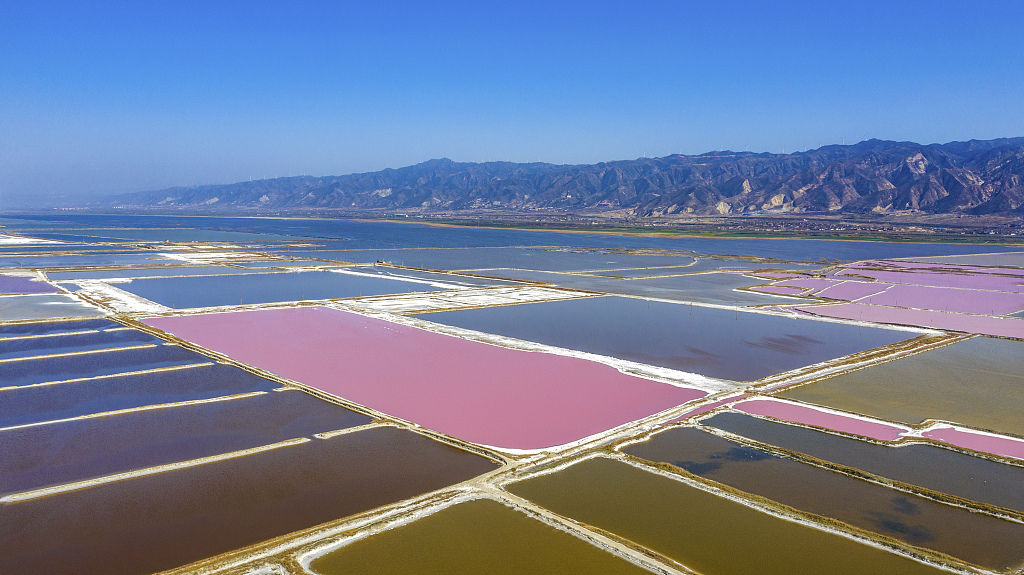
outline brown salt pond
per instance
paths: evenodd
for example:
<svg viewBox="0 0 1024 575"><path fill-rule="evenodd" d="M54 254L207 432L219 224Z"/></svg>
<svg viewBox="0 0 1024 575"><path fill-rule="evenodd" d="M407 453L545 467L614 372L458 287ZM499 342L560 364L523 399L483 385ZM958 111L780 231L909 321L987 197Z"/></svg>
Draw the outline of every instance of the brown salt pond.
<svg viewBox="0 0 1024 575"><path fill-rule="evenodd" d="M144 574L169 569L451 485L496 468L496 463L408 431L391 428L377 428L323 440L316 440L246 456L19 502L0 504L0 573Z"/></svg>
<svg viewBox="0 0 1024 575"><path fill-rule="evenodd" d="M695 474L749 493L768 498L800 510L831 518L917 546L947 554L979 565L998 570L1024 566L1024 525L954 507L747 447L695 428L674 428L658 434L646 442L630 446L623 451L646 460L670 464Z"/></svg>
<svg viewBox="0 0 1024 575"><path fill-rule="evenodd" d="M984 337L975 337L951 345L873 367L856 371L783 392L781 396L844 410L907 423L917 423L929 418L945 420L979 428L1024 436L1024 347L1024 342Z"/></svg>
<svg viewBox="0 0 1024 575"><path fill-rule="evenodd" d="M283 391L231 400L136 412L0 431L0 459L6 463L0 471L0 493L4 494L34 489L257 447L291 439L366 424L370 418L298 391Z"/></svg>
<svg viewBox="0 0 1024 575"><path fill-rule="evenodd" d="M867 573L898 575L945 573L936 568L841 536L775 517L660 475L641 470L625 463L604 458L594 458L561 471L510 485L510 491L560 514L614 533L669 557L704 575L821 575L860 575Z"/></svg>
<svg viewBox="0 0 1024 575"><path fill-rule="evenodd" d="M980 502L1024 512L1024 468L1000 463L930 445L916 444L894 447L876 444L801 427L774 422L737 413L722 413L703 421L702 425L713 427L764 443L780 447L891 479Z"/></svg>
<svg viewBox="0 0 1024 575"><path fill-rule="evenodd" d="M310 565L311 570L319 575L338 575L352 573L487 574L491 575L579 573L623 574L648 572L643 569L555 528L527 516L495 501L483 499L459 504L395 529L357 541L316 559Z"/></svg>

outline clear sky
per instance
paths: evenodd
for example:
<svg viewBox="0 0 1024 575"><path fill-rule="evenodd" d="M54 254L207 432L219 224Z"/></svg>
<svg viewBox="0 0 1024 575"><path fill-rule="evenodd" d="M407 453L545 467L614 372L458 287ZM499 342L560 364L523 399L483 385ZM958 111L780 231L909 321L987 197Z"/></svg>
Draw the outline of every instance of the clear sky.
<svg viewBox="0 0 1024 575"><path fill-rule="evenodd" d="M64 2L3 0L0 4L0 209L106 193L300 174L331 175L398 167L441 156L460 161L502 160L580 163L725 149L782 152L874 137L927 143L1024 135L1024 1L798 1L502 2L253 2Z"/></svg>

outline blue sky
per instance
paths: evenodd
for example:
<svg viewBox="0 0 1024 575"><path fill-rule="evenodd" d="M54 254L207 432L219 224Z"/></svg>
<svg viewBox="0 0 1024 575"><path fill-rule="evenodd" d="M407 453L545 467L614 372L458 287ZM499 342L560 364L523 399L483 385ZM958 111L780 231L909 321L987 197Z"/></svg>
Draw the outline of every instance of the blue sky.
<svg viewBox="0 0 1024 575"><path fill-rule="evenodd" d="M870 137L931 142L1024 135L1024 1L962 2L500 2L59 2L6 0L0 4L0 210L31 202L55 203L96 194L300 174L329 175L398 167L441 156L461 161L501 160L579 163L724 149L781 152Z"/></svg>

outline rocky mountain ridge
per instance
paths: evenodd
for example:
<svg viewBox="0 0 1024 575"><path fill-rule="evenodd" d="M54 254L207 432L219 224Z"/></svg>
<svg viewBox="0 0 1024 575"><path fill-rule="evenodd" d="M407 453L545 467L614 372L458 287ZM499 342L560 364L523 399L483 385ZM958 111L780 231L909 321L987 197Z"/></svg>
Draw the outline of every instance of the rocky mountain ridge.
<svg viewBox="0 0 1024 575"><path fill-rule="evenodd" d="M443 158L406 167L359 174L319 177L304 176L113 195L103 206L136 209L282 212L329 211L351 214L401 210L421 214L485 211L495 212L616 213L624 216L715 215L806 213L1024 214L1024 137L925 145L872 139L852 145L830 145L811 151L789 154L715 152L578 165L498 162L460 163Z"/></svg>

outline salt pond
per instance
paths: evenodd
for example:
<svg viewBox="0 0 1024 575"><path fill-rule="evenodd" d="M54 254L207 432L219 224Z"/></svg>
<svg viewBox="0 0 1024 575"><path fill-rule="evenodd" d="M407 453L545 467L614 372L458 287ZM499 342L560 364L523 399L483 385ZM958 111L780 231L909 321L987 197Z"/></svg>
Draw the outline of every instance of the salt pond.
<svg viewBox="0 0 1024 575"><path fill-rule="evenodd" d="M831 518L917 546L948 554L966 561L1001 571L1024 565L1024 549L1017 544L1024 539L1024 525L958 508L774 455L729 441L699 429L678 427L659 433L646 442L629 446L624 452L650 461L667 463L708 479L808 512Z"/></svg>
<svg viewBox="0 0 1024 575"><path fill-rule="evenodd" d="M705 396L705 392L626 375L607 365L573 357L509 349L341 311L323 308L294 308L147 319L145 323L229 356L377 410L474 443L520 450L540 449L569 443Z"/></svg>
<svg viewBox="0 0 1024 575"><path fill-rule="evenodd" d="M427 314L420 317L429 321L664 367L730 380L750 381L827 360L908 339L912 333L805 320L705 307L618 297L601 297Z"/></svg>
<svg viewBox="0 0 1024 575"><path fill-rule="evenodd" d="M134 280L125 284L116 284L119 288L170 308L195 308L246 304L353 297L424 291L435 291L443 288L425 283L324 271L311 271L203 277L182 277Z"/></svg>
<svg viewBox="0 0 1024 575"><path fill-rule="evenodd" d="M976 501L1024 512L1024 492L1019 488L1024 482L1024 467L1003 464L930 445L915 444L893 447L875 444L800 427L773 422L736 413L721 413L703 421L702 425L718 428L753 440L809 455L824 460L851 467L884 477Z"/></svg>
<svg viewBox="0 0 1024 575"><path fill-rule="evenodd" d="M0 458L8 463L0 473L0 494L25 491L160 465L206 457L369 423L370 418L297 391L284 391L231 400L181 406L176 408L138 411L100 418L81 419L0 431Z"/></svg>
<svg viewBox="0 0 1024 575"><path fill-rule="evenodd" d="M381 427L324 440L317 439L250 455L23 501L0 504L0 573L51 575L55 573L141 575L172 568L451 485L497 467L490 461L410 432Z"/></svg>
<svg viewBox="0 0 1024 575"><path fill-rule="evenodd" d="M560 514L617 534L665 555L704 575L776 575L862 574L867 573L906 574L943 573L936 568L830 533L774 517L667 477L640 470L625 463L596 457L575 465L563 471L508 485L510 491Z"/></svg>
<svg viewBox="0 0 1024 575"><path fill-rule="evenodd" d="M896 421L917 423L930 418L946 420L976 427L1024 436L1024 342L982 337L975 338L873 367L848 373L812 384L784 391L781 396Z"/></svg>
<svg viewBox="0 0 1024 575"><path fill-rule="evenodd" d="M492 500L475 500L447 508L409 524L350 544L316 559L309 566L317 575L338 575L350 573L368 573L475 574L507 575L532 573L557 574L597 573L606 574L646 573L649 572L572 536Z"/></svg>

